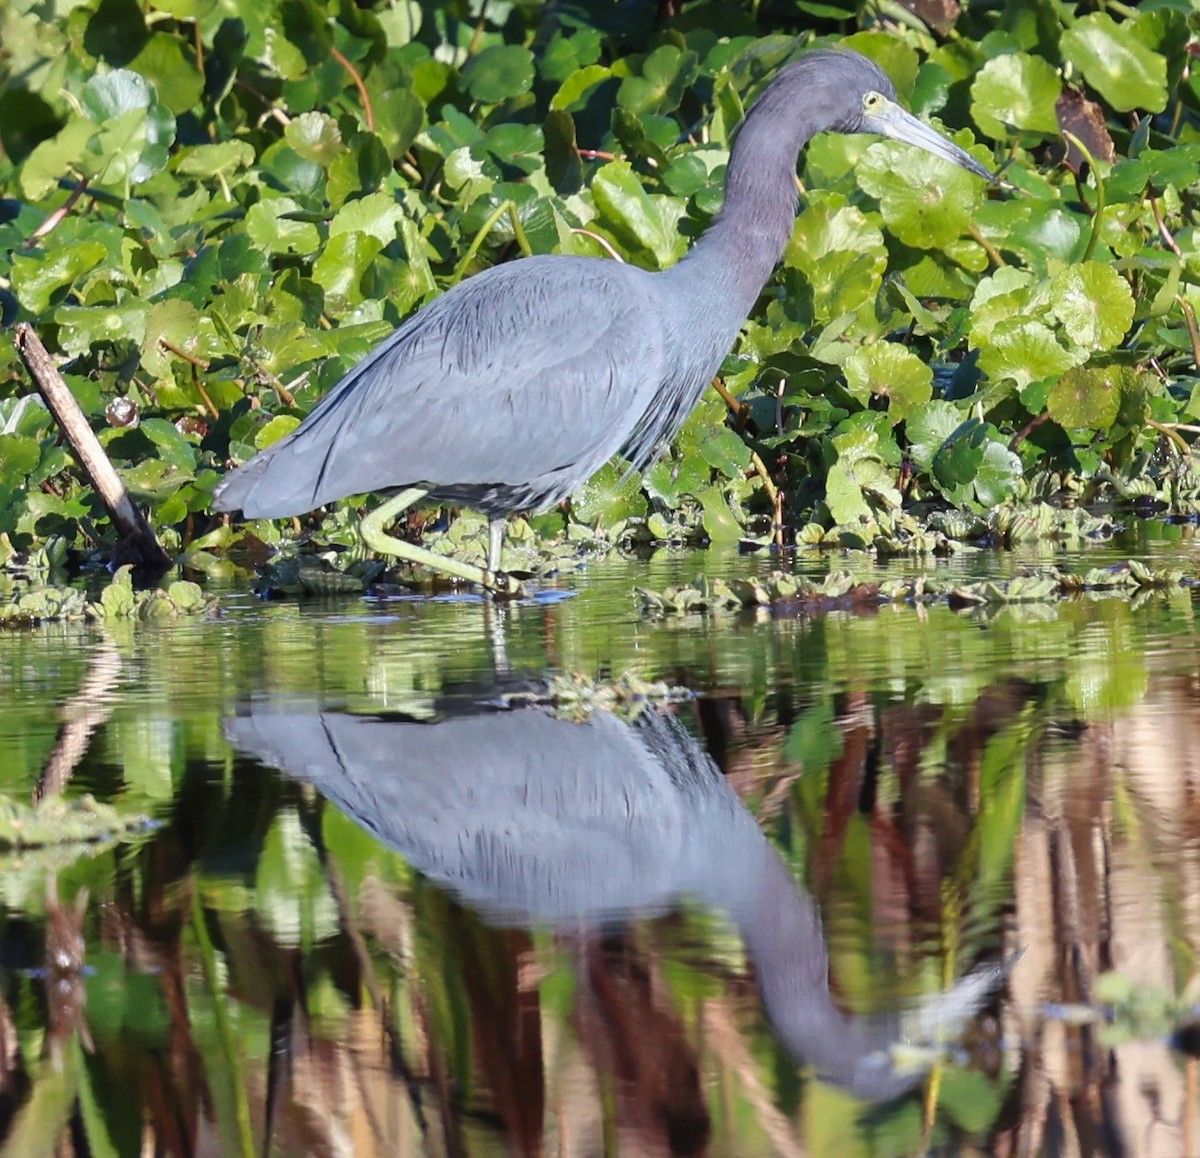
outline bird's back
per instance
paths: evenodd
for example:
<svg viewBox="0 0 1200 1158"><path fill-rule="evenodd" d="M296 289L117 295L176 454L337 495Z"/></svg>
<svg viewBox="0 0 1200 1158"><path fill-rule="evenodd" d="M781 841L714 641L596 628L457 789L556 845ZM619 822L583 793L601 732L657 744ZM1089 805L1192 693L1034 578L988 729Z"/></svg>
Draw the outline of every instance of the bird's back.
<svg viewBox="0 0 1200 1158"><path fill-rule="evenodd" d="M351 494L424 485L433 498L464 502L493 515L516 509L544 509L565 497L627 443L654 404L668 372L663 314L654 275L616 261L544 255L496 267L467 280L414 315L342 379L295 431L228 477L215 495L217 509L241 509L251 518L298 514Z"/></svg>

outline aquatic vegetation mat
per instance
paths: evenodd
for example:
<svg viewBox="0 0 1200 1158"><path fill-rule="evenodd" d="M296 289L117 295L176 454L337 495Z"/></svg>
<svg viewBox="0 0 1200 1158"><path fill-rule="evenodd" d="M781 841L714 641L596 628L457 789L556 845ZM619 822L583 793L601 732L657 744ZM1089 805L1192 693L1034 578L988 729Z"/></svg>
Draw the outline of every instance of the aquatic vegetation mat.
<svg viewBox="0 0 1200 1158"><path fill-rule="evenodd" d="M577 719L585 718L595 711L604 711L623 718L633 718L648 709L691 700L695 694L689 689L662 681L647 681L631 672L610 680L596 680L580 674L561 674L552 676L543 688L503 693L496 702L506 708L548 706L556 715Z"/></svg>
<svg viewBox="0 0 1200 1158"><path fill-rule="evenodd" d="M76 587L33 584L15 584L6 602L0 602L0 626L15 627L47 622L124 620L164 622L183 617L214 613L218 599L207 594L195 583L185 580L174 581L165 588L136 589L133 584L131 567L122 567L96 599L89 598L86 592Z"/></svg>
<svg viewBox="0 0 1200 1158"><path fill-rule="evenodd" d="M5 794L0 794L0 855L70 845L99 843L119 839L128 834L145 830L151 821L145 815L125 813L113 806L96 800L90 794L70 799L55 794L32 806Z"/></svg>
<svg viewBox="0 0 1200 1158"><path fill-rule="evenodd" d="M1046 603L1090 592L1131 598L1143 593L1196 586L1200 579L1177 568L1154 569L1132 560L1079 573L1053 567L1029 569L1009 579L966 580L924 572L915 575L865 580L845 571L833 571L817 581L778 570L760 578L726 579L698 576L689 582L657 590L636 586L635 594L644 613L660 616L700 613L736 612L757 607L780 613L819 614L837 610L869 610L889 602L921 603L946 602L952 607L995 606L1028 603Z"/></svg>

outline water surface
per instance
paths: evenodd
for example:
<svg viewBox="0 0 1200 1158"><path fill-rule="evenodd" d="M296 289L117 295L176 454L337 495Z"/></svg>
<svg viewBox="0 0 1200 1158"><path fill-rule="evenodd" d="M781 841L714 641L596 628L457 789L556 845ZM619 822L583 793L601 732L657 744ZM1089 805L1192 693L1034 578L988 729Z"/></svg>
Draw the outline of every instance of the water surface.
<svg viewBox="0 0 1200 1158"><path fill-rule="evenodd" d="M937 605L799 618L740 616L651 620L640 615L632 588L771 568L771 558L705 554L600 561L554 585L570 595L498 609L473 599L258 601L239 585L223 587L220 617L158 626L54 627L0 634L2 790L14 799L92 796L152 823L102 844L10 854L0 880L0 1134L7 1154L66 1151L252 1154L913 1154L934 1151L1197 1153L1195 1063L1178 1048L1196 977L1200 656L1192 590L965 613ZM564 674L670 682L697 694L677 703L611 712L497 707ZM971 553L939 566L969 576L1010 575L1031 562L1088 567L1131 556L1193 570L1188 528L1162 528L1076 555ZM821 572L854 559L805 561ZM1111 1022L1088 1019L1118 1000Z"/></svg>

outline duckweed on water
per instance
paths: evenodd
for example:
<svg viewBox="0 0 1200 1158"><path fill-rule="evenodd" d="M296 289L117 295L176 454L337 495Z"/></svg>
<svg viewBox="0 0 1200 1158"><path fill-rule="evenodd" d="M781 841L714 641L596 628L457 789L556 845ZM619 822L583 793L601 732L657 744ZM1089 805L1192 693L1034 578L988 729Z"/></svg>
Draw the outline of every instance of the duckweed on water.
<svg viewBox="0 0 1200 1158"><path fill-rule="evenodd" d="M362 592L383 572L384 564L377 562L350 558L348 553L324 552L318 555L282 554L260 568L254 584L255 590L260 594L273 594L325 596Z"/></svg>
<svg viewBox="0 0 1200 1158"><path fill-rule="evenodd" d="M1003 503L983 515L961 510L936 510L924 513L897 511L830 527L811 521L796 533L796 545L805 548L862 550L883 558L907 555L951 555L970 545L1011 547L1034 542L1049 542L1058 545L1078 545L1110 539L1120 527L1111 519L1073 506L1057 506L1045 501L1029 503Z"/></svg>

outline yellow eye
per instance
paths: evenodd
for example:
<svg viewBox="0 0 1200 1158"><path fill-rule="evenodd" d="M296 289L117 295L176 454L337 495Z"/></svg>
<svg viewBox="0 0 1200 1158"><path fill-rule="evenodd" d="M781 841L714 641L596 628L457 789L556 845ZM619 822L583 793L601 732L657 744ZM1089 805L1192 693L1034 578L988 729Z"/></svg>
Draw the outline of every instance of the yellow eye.
<svg viewBox="0 0 1200 1158"><path fill-rule="evenodd" d="M869 91L863 95L863 107L865 112L871 112L879 108L883 101L881 94L875 91Z"/></svg>

